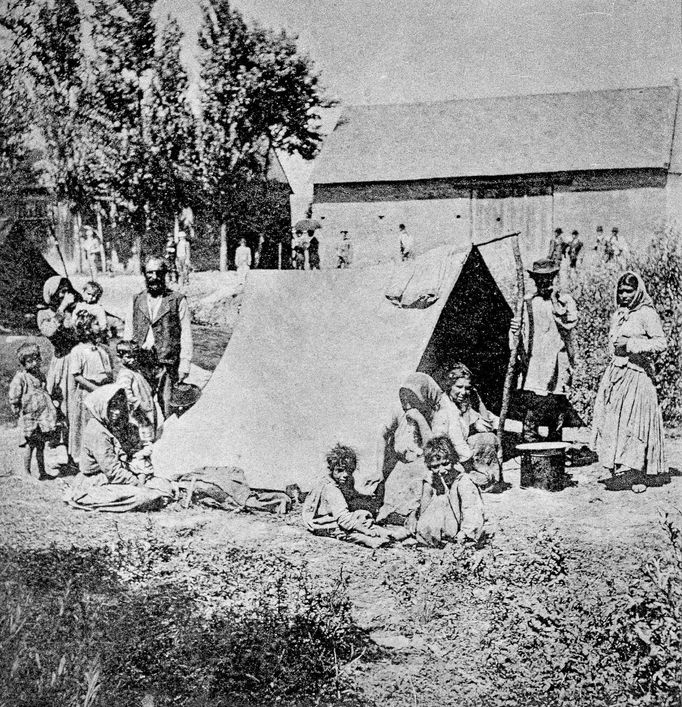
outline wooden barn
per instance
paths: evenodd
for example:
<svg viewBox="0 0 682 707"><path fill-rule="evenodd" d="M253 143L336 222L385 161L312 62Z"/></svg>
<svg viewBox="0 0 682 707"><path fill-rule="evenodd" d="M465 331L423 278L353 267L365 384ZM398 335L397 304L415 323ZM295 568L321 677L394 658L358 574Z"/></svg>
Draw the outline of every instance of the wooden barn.
<svg viewBox="0 0 682 707"><path fill-rule="evenodd" d="M348 230L354 247L354 265L368 264L399 257L398 225L403 222L414 237L418 254L442 243L479 243L508 232L521 230L526 259L545 256L553 229L578 230L588 249L594 242L598 225L607 233L616 225L631 249L643 246L656 226L682 213L682 153L680 149L679 87L669 86L506 97L413 104L348 106L327 139L313 169L314 215L324 225L320 232L322 267L333 267L340 230Z"/></svg>

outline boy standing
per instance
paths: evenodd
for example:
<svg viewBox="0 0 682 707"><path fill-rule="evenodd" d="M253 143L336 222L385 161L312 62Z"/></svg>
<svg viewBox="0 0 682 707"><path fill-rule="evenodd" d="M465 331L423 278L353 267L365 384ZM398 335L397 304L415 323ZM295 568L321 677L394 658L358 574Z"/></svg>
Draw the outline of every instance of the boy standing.
<svg viewBox="0 0 682 707"><path fill-rule="evenodd" d="M9 387L9 400L13 410L18 415L23 434L24 441L20 446L24 446L24 471L27 476L31 476L31 462L34 450L38 469L38 480L45 478L44 450L45 442L56 432L58 425L58 414L55 406L46 389L46 379L40 368L41 356L39 346L33 343L25 343L18 349L17 356L22 369L16 373Z"/></svg>

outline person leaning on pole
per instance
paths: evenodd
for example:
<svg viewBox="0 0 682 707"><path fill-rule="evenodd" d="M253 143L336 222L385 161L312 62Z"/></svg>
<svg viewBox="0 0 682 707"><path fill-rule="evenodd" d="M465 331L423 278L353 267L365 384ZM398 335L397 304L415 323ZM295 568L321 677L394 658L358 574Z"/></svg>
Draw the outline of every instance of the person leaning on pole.
<svg viewBox="0 0 682 707"><path fill-rule="evenodd" d="M522 436L524 442L538 442L542 439L539 433L539 426L547 426L547 441L559 441L568 409L567 394L570 388L574 359L572 332L578 321L577 305L572 296L558 291L555 281L560 267L548 258L536 261L528 272L536 287L536 293L525 298L523 321L512 320L512 333L522 330L523 335L519 355L521 367L520 387L523 392L525 413Z"/></svg>
<svg viewBox="0 0 682 707"><path fill-rule="evenodd" d="M156 367L156 384L157 394L164 416L168 417L171 410L170 402L173 386L182 381L189 375L193 351L193 344L189 309L185 296L168 288L166 283L169 267L162 257L153 256L147 260L144 270L146 288L134 297L126 319L124 339L136 342L142 350L146 351Z"/></svg>

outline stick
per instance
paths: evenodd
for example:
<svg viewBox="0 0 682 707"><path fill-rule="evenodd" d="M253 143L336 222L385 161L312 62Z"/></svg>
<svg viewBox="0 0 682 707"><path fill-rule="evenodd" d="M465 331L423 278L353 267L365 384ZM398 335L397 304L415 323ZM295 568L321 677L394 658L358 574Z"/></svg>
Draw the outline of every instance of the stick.
<svg viewBox="0 0 682 707"><path fill-rule="evenodd" d="M513 381L521 335L520 329L512 334L512 340L508 365L504 384L502 402L497 433L498 440L501 450L503 436L511 395L511 386ZM516 321L521 321L525 296L523 263L517 233L515 237L511 242L515 261L517 278L515 312L514 317ZM501 469L499 482L503 481Z"/></svg>
<svg viewBox="0 0 682 707"><path fill-rule="evenodd" d="M512 237L519 236L521 232L515 232L511 233L496 237L486 241L473 244L477 247L483 246L503 240Z"/></svg>

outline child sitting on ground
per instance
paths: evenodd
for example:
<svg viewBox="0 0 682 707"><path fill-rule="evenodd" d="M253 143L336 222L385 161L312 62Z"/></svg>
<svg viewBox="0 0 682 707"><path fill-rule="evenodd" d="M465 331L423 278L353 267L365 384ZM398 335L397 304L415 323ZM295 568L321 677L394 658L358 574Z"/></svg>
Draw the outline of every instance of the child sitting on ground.
<svg viewBox="0 0 682 707"><path fill-rule="evenodd" d="M100 302L103 292L102 286L97 281L89 281L84 286L82 292L83 301L78 303L73 312L77 316L80 311L84 311L94 315L96 318L101 331L101 340L106 343L108 339L108 326L107 315L104 307Z"/></svg>
<svg viewBox="0 0 682 707"><path fill-rule="evenodd" d="M131 422L138 430L140 441L144 444L150 444L156 440L158 429L159 412L154 397L152 389L148 382L140 370L140 347L135 341L120 341L116 347L117 353L121 360L122 365L117 378L117 382L125 392L128 404Z"/></svg>
<svg viewBox="0 0 682 707"><path fill-rule="evenodd" d="M18 416L24 440L20 446L24 446L24 471L27 476L31 476L31 463L34 450L38 471L38 480L46 478L45 472L44 453L45 442L53 439L58 432L58 415L56 407L46 389L46 378L40 368L41 356L39 346L34 343L23 343L16 352L22 369L15 374L9 388L9 400L13 410Z"/></svg>
<svg viewBox="0 0 682 707"><path fill-rule="evenodd" d="M113 371L111 358L108 350L101 342L101 330L95 315L85 311L80 311L76 318L75 331L79 343L74 347L69 355L69 370L74 382L69 387L69 396L67 400L67 412L69 435L68 449L74 459L79 461L83 431L90 416L84 404L84 398L99 387L113 382Z"/></svg>
<svg viewBox="0 0 682 707"><path fill-rule="evenodd" d="M449 438L444 436L437 436L428 441L424 447L424 460L429 473L429 478L424 480L419 508L409 516L406 526L421 544L438 547L447 542L478 541L482 534L485 521L482 497L479 489L460 464L453 444Z"/></svg>
<svg viewBox="0 0 682 707"><path fill-rule="evenodd" d="M404 536L402 528L397 534L375 524L373 517L367 510L352 510L353 501L359 496L354 488L354 475L357 465L357 457L355 451L347 446L337 444L327 455L326 459L329 475L316 490L312 491L307 497L302 510L302 517L305 527L313 534L336 538L372 548L378 548Z"/></svg>

